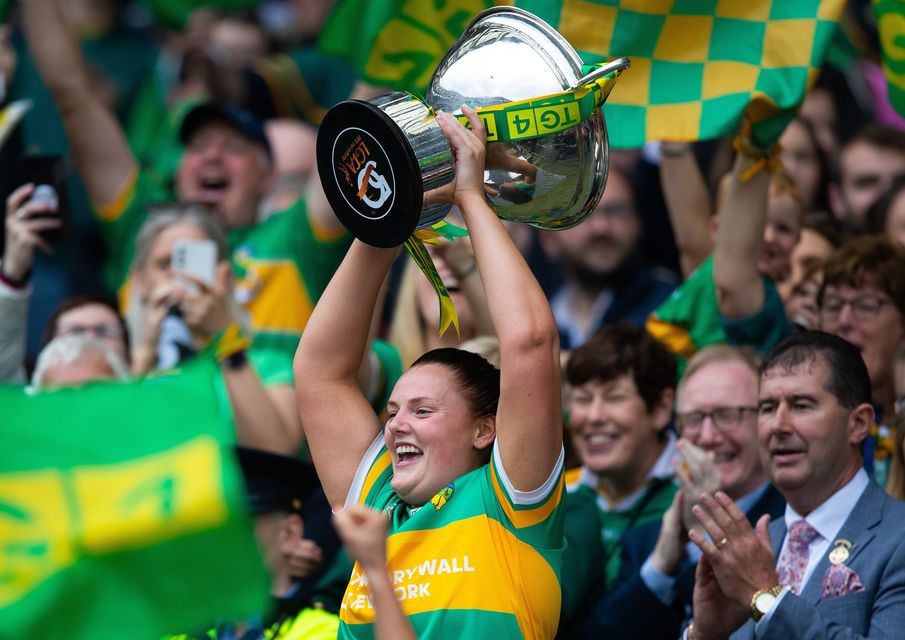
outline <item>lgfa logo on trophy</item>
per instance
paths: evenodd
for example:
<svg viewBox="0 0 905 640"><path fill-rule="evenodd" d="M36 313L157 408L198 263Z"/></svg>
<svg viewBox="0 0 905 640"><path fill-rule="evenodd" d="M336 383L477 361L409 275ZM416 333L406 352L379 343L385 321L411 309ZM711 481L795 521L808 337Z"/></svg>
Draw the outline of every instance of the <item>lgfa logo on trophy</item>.
<svg viewBox="0 0 905 640"><path fill-rule="evenodd" d="M395 179L393 167L383 147L369 132L357 127L349 127L340 132L335 139L332 152L333 177L346 204L359 215L369 220L377 220L383 218L393 207L395 199Z"/></svg>

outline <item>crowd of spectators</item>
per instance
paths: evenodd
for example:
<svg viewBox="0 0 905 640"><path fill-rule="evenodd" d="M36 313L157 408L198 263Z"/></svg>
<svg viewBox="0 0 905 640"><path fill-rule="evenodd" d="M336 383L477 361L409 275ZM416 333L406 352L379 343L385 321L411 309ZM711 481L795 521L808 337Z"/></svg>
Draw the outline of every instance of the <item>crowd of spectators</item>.
<svg viewBox="0 0 905 640"><path fill-rule="evenodd" d="M865 60L843 72L828 65L772 151L754 148L744 127L733 140L649 143L641 152L613 150L605 192L588 220L565 231L540 231L521 225L506 227L548 300L559 335L565 480L558 638L844 637L894 637L905 623L905 505L905 246L905 123L864 87ZM27 98L26 114L0 137L5 216L0 274L0 381L38 391L126 382L198 357L218 360L250 486L264 482L252 509L280 615L267 623L287 637L335 637L338 623L319 612L339 613L352 565L330 523L330 508L340 508L360 458L354 433L331 442L330 419L303 380L325 380L345 343L341 313L325 331L337 349L319 349L314 337L296 353L307 323L353 242L324 197L314 160L317 126L326 109L342 99L378 96L345 62L318 52L315 39L331 1L269 0L249 9L200 8L181 23L163 20L153 1L24 0L12 5L0 34L0 92L6 105ZM459 347L515 371L498 300L488 300L472 241L468 238L428 248L458 311L459 329L438 337L439 310L435 293L403 251L374 286L374 313L356 319L355 330L369 328L363 358L355 364L354 389L384 421L391 392L405 370L434 348ZM392 588L373 575L388 560L372 539L387 535L386 524L365 509L338 514L337 529L378 589ZM320 488L308 459L332 448L350 472ZM177 252L194 242L213 247L208 275L177 267ZM31 161L60 162L66 171L54 198L45 199ZM521 458L525 479L541 481L549 475L547 451L538 470ZM382 596L386 628L411 632ZM350 390L337 382L333 406Z"/></svg>

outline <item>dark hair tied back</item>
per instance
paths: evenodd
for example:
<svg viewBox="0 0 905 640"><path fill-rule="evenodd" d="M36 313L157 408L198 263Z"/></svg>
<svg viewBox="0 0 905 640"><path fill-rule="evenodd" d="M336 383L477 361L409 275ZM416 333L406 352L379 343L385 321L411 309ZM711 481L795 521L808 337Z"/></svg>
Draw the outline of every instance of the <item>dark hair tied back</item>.
<svg viewBox="0 0 905 640"><path fill-rule="evenodd" d="M500 395L500 371L480 355L455 348L441 348L426 352L412 364L412 368L422 365L435 364L447 367L453 371L461 388L467 399L475 416L480 417L496 414Z"/></svg>

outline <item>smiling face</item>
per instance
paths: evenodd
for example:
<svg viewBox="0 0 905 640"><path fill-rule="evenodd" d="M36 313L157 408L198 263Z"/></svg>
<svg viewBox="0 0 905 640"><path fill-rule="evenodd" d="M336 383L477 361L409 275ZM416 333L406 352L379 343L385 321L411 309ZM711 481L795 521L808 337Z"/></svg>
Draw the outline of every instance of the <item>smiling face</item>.
<svg viewBox="0 0 905 640"><path fill-rule="evenodd" d="M423 505L448 484L468 472L482 465L486 459L486 452L493 442L492 418L475 417L452 368L432 363L412 367L398 380L387 405L389 417L384 432L385 443L391 455L394 473L391 486L403 500L414 506Z"/></svg>
<svg viewBox="0 0 905 640"><path fill-rule="evenodd" d="M682 436L713 456L721 479L721 489L736 500L751 492L766 480L760 462L757 444L756 418L754 412L745 414L737 425L717 427L711 417L706 417L699 430ZM755 407L757 403L757 375L749 366L738 360L717 360L704 365L683 380L679 389L677 404L677 413L682 414L693 412L711 412L720 407Z"/></svg>
<svg viewBox="0 0 905 640"><path fill-rule="evenodd" d="M905 324L897 307L885 293L871 286L853 287L845 285L827 285L823 294L821 312L821 328L850 342L858 348L866 366L875 392L882 392L891 385L893 355L897 347L905 338ZM860 300L879 303L879 309L868 316L856 317L852 303ZM836 313L831 315L830 310L841 302L844 306Z"/></svg>
<svg viewBox="0 0 905 640"><path fill-rule="evenodd" d="M815 359L788 369L778 367L766 371L761 377L758 398L758 439L762 463L771 481L783 494L799 514L806 515L848 482L862 466L859 446L867 434L868 424L855 418L859 410L846 410L826 388L829 371L825 358L818 355ZM863 405L871 414L869 405Z"/></svg>
<svg viewBox="0 0 905 640"><path fill-rule="evenodd" d="M271 168L263 148L245 137L225 122L213 120L199 126L187 143L176 177L176 191L181 200L199 202L209 206L223 225L229 228L245 226L255 223L261 198L267 193L272 181Z"/></svg>
<svg viewBox="0 0 905 640"><path fill-rule="evenodd" d="M573 386L569 391L569 426L574 446L584 465L603 478L610 478L617 484L629 487L636 487L641 485L663 449L662 431L668 421L671 398L649 411L635 384L631 374L627 373L606 382L593 379L582 385Z"/></svg>

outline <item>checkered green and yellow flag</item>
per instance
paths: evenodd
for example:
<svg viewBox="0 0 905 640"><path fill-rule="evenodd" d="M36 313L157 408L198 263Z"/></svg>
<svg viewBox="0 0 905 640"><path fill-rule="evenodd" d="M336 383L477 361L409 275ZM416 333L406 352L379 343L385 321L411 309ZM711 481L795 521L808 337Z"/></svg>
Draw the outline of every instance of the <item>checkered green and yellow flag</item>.
<svg viewBox="0 0 905 640"><path fill-rule="evenodd" d="M779 136L815 77L843 10L844 0L517 0L515 5L532 12L552 25L572 44L587 63L629 55L633 68L621 77L604 107L612 147L633 149L653 140L694 140L714 138L735 132L744 114L754 123L754 142L765 148Z"/></svg>
<svg viewBox="0 0 905 640"><path fill-rule="evenodd" d="M888 94L890 103L901 116L905 117L905 0L874 0L884 71L888 86Z"/></svg>

